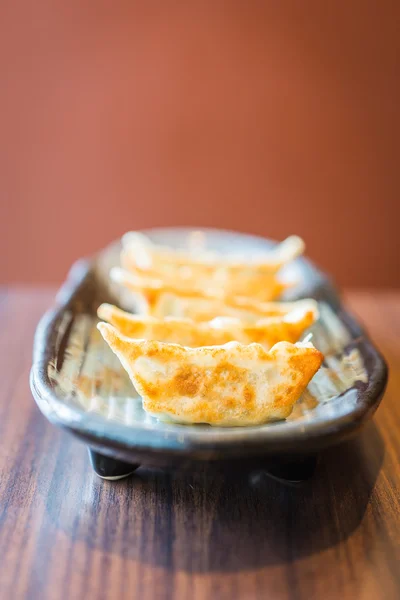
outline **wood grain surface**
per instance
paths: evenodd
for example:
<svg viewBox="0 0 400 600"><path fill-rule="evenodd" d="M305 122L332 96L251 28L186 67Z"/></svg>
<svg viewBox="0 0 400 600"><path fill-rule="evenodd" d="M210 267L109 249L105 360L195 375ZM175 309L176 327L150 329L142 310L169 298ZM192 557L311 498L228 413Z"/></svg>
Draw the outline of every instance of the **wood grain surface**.
<svg viewBox="0 0 400 600"><path fill-rule="evenodd" d="M390 378L387 393L375 418L355 440L323 453L314 480L301 487L284 486L263 475L224 475L207 470L194 474L139 469L133 478L114 483L102 481L92 473L85 447L66 433L51 426L39 412L31 396L28 383L33 335L38 319L54 298L52 290L3 290L0 297L0 599L44 600L129 598L158 599L265 599L396 599L400 597L400 292L346 293L346 301L365 324L390 364Z"/></svg>

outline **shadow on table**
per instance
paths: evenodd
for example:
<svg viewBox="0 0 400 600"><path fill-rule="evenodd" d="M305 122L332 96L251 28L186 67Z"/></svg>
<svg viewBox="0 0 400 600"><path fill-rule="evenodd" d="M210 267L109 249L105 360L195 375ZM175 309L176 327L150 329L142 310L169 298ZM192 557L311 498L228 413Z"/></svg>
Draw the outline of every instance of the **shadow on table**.
<svg viewBox="0 0 400 600"><path fill-rule="evenodd" d="M374 423L369 423L357 438L324 452L313 479L302 487L289 487L271 479L265 474L222 475L207 467L203 472L190 474L140 469L129 479L115 483L103 482L92 475L85 486L79 477L60 486L47 503L47 513L55 526L64 530L75 541L83 539L88 546L158 566L194 572L237 571L293 561L336 545L352 534L362 520L383 461L384 449L382 439ZM74 495L73 510L67 498L70 494Z"/></svg>

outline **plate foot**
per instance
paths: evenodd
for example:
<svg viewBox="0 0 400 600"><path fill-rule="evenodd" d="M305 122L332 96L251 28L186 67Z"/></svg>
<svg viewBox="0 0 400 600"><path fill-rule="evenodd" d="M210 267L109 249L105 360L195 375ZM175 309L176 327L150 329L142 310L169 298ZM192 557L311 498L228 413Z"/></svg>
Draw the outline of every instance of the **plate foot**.
<svg viewBox="0 0 400 600"><path fill-rule="evenodd" d="M90 448L88 450L90 459L93 469L98 476L103 479L114 481L127 477L133 473L140 465L131 464L102 454Z"/></svg>
<svg viewBox="0 0 400 600"><path fill-rule="evenodd" d="M280 482L290 484L300 484L310 479L314 474L318 461L318 457L314 455L303 457L297 457L291 460L278 463L265 469L266 475Z"/></svg>

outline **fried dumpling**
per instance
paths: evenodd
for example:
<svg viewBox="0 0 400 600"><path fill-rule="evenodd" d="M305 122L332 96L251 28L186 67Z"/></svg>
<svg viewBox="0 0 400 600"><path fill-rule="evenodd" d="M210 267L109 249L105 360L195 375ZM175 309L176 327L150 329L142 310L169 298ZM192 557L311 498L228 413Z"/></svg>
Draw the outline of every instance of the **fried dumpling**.
<svg viewBox="0 0 400 600"><path fill-rule="evenodd" d="M193 292L200 290L206 290L209 295L216 297L245 297L250 296L261 301L271 301L281 296L283 292L294 284L294 282L283 281L273 273L259 273L250 268L241 271L236 274L226 269L218 269L211 275L197 274L195 270L182 268L176 273L169 271L142 271L129 264L121 253L121 264L128 272L138 279L155 282L160 282L163 286Z"/></svg>
<svg viewBox="0 0 400 600"><path fill-rule="evenodd" d="M123 249L121 253L121 265L127 270L136 274L141 273L153 278L162 280L166 284L179 285L185 289L207 289L210 295L221 296L251 296L262 301L268 301L276 298L289 286L277 277L276 273L285 264L300 254L304 248L303 240L295 236L290 237L268 253L256 258L230 257L205 251L197 252L183 251L155 245L144 234L130 233L123 236Z"/></svg>
<svg viewBox="0 0 400 600"><path fill-rule="evenodd" d="M298 343L294 345L287 342L279 342L268 352L259 344L243 345L237 342L231 342L222 346L212 346L192 349L183 346L155 341L134 340L123 336L111 325L99 322L98 327L103 337L117 356L128 373L134 386L143 398L143 407L150 414L160 419L184 423L205 423L222 426L250 426L288 417L294 405L322 363L323 355L309 343Z"/></svg>
<svg viewBox="0 0 400 600"><path fill-rule="evenodd" d="M217 268L230 268L238 271L242 269L246 270L250 268L258 269L262 272L276 272L285 264L303 253L305 245L303 240L297 236L291 236L270 250L252 257L232 254L227 255L203 249L189 250L175 249L171 247L155 244L145 235L139 232L129 232L123 236L122 243L126 258L130 260L135 267L145 270L169 269L174 272L179 267L183 267L197 269L198 273L202 271L210 274Z"/></svg>
<svg viewBox="0 0 400 600"><path fill-rule="evenodd" d="M98 317L116 327L121 334L128 337L174 343L190 347L221 345L231 341L237 341L243 344L258 342L268 349L280 341L296 342L304 331L314 323L317 317L316 303L312 300L284 315L263 318L252 323L247 323L239 319L230 317L218 317L210 321L202 322L197 322L187 318L167 317L163 318L131 314L109 304L102 304L98 309Z"/></svg>
<svg viewBox="0 0 400 600"><path fill-rule="evenodd" d="M207 321L219 316L229 316L252 321L264 317L285 314L298 303L261 302L255 299L239 297L219 297L209 294L209 290L205 291L200 289L185 289L179 285L167 284L161 281L138 276L119 268L112 268L110 275L112 280L128 288L133 293L133 299L136 303L138 312L159 317L172 316L190 318L194 320Z"/></svg>

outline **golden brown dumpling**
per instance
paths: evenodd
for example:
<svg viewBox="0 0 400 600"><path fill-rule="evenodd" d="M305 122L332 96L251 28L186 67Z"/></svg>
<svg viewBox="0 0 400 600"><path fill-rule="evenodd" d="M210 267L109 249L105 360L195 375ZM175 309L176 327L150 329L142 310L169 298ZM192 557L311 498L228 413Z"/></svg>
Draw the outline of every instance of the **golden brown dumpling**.
<svg viewBox="0 0 400 600"><path fill-rule="evenodd" d="M190 268L197 270L197 274L205 273L209 275L216 269L225 268L234 270L236 275L240 269L258 269L262 272L276 273L280 268L304 252L305 245L303 240L297 236L291 236L270 250L259 254L254 257L230 254L228 255L206 250L191 251L178 249L153 243L147 236L139 232L129 232L123 236L122 241L124 253L127 260L129 259L134 267L146 271L153 271L158 272L164 269L171 272L176 273L177 268L182 267Z"/></svg>
<svg viewBox="0 0 400 600"><path fill-rule="evenodd" d="M292 236L267 253L254 258L244 258L240 256L227 256L206 251L194 252L179 250L153 244L145 235L137 233L128 233L123 238L123 249L121 253L121 265L128 271L137 275L141 274L156 280L160 280L166 285L179 286L183 289L206 289L209 295L224 296L250 296L266 302L278 297L288 285L277 278L277 273L282 266L303 252L305 243L296 236Z"/></svg>
<svg viewBox="0 0 400 600"><path fill-rule="evenodd" d="M221 345L231 341L237 341L243 344L258 342L268 349L280 341L296 342L305 330L312 325L317 317L317 310L315 302L310 300L284 315L268 317L249 323L236 318L228 317L217 317L211 321L197 322L187 318L168 317L162 318L145 315L137 315L131 314L109 304L102 304L98 310L98 316L116 327L121 334L129 337L175 343L190 347Z"/></svg>
<svg viewBox="0 0 400 600"><path fill-rule="evenodd" d="M320 366L323 358L322 354L309 343L298 343L294 345L287 342L279 342L268 352L259 344L243 345L237 342L231 342L222 346L191 348L155 341L134 340L123 336L111 325L99 322L98 327L105 340L118 357L131 378L133 384L142 397L144 410L158 418L183 423L205 423L222 426L245 426L261 424L271 420L286 418L291 412L294 405Z"/></svg>
<svg viewBox="0 0 400 600"><path fill-rule="evenodd" d="M195 289L186 289L179 284L166 284L161 281L135 275L119 268L114 268L110 273L112 280L130 290L139 307L141 313L159 317L171 316L180 317L186 317L195 320L207 321L219 316L228 316L253 321L268 316L288 313L298 303L261 302L256 299L241 297L218 297L209 293L209 290Z"/></svg>

